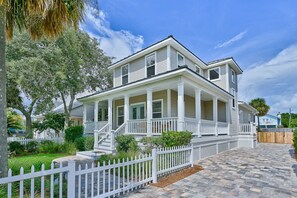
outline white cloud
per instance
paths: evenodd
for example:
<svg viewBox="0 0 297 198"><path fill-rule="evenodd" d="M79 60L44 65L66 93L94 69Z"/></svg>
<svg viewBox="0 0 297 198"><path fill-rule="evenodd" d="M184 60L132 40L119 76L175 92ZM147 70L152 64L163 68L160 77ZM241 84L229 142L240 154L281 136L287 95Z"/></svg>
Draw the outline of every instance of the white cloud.
<svg viewBox="0 0 297 198"><path fill-rule="evenodd" d="M140 35L133 35L130 31L126 30L113 30L110 26L110 24L105 13L101 10L100 10L95 6L88 5L86 11L85 24L81 24L81 28L85 31L91 36L97 38L100 42L100 48L104 50L108 56L115 57L114 61L121 59L133 53L142 49L144 42L144 38Z"/></svg>
<svg viewBox="0 0 297 198"><path fill-rule="evenodd" d="M283 50L270 60L265 63L258 65L254 65L246 69L241 77L239 81L239 98L246 101L249 101L254 98L259 97L265 98L267 102L271 107L270 112L274 114L278 112L287 112L290 107L296 112L297 110L297 85L296 81L297 75L297 44L290 46Z"/></svg>
<svg viewBox="0 0 297 198"><path fill-rule="evenodd" d="M241 40L247 32L248 31L244 31L236 35L232 38L222 43L217 45L216 47L215 45L215 49L220 48L226 47L229 46L235 42Z"/></svg>

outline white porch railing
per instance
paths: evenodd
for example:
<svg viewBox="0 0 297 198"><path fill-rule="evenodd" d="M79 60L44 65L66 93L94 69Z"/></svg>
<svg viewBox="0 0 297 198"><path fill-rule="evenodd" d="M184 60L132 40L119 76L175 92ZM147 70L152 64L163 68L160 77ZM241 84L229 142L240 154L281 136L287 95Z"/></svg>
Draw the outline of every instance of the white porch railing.
<svg viewBox="0 0 297 198"><path fill-rule="evenodd" d="M95 130L94 133L94 148L98 147L101 142L109 136L111 131L110 126L111 125L107 124L104 126L99 130Z"/></svg>
<svg viewBox="0 0 297 198"><path fill-rule="evenodd" d="M215 127L216 129L215 125L216 125L214 121L209 120L205 120L201 119L200 127L200 131L201 135L211 135L216 134Z"/></svg>
<svg viewBox="0 0 297 198"><path fill-rule="evenodd" d="M103 127L109 122L107 121L100 121L98 122L85 122L84 125L84 133L93 133L95 129L96 130L100 130Z"/></svg>
<svg viewBox="0 0 297 198"><path fill-rule="evenodd" d="M185 118L185 131L188 131L193 133L196 134L198 133L198 124L197 119L193 118Z"/></svg>
<svg viewBox="0 0 297 198"><path fill-rule="evenodd" d="M33 197L37 196L42 198L47 197L67 197L71 198L78 197L110 197L115 196L120 197L124 194L152 182L156 182L162 175L174 172L193 165L194 153L193 145L189 146L178 147L163 149L153 149L152 155L142 155L116 161L111 161L101 164L93 164L90 166L87 164L83 166L77 165L75 161L69 161L68 164L52 164L50 169L46 170L44 165L41 166L41 171L36 171L33 165L30 173L25 173L22 167L19 175L13 175L11 168L8 172L8 177L0 178L0 196L9 198L14 197Z"/></svg>
<svg viewBox="0 0 297 198"><path fill-rule="evenodd" d="M128 133L137 134L146 134L147 132L147 120L145 119L138 119L134 120L128 120Z"/></svg>
<svg viewBox="0 0 297 198"><path fill-rule="evenodd" d="M239 126L239 134L244 135L248 135L257 133L256 132L256 126L252 123L240 123Z"/></svg>
<svg viewBox="0 0 297 198"><path fill-rule="evenodd" d="M217 122L217 130L219 135L222 134L220 135L224 134L228 134L228 123L224 122Z"/></svg>
<svg viewBox="0 0 297 198"><path fill-rule="evenodd" d="M176 131L177 129L177 118L173 117L171 118L156 118L152 119L152 134L161 134L162 132L171 131Z"/></svg>

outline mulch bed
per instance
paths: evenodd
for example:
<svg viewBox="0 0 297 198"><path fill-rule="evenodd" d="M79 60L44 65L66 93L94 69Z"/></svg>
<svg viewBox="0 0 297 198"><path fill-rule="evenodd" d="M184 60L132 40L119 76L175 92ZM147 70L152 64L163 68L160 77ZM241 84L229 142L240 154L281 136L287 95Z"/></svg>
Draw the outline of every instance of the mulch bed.
<svg viewBox="0 0 297 198"><path fill-rule="evenodd" d="M170 175L166 177L162 178L156 183L149 184L156 187L163 188L180 180L185 178L202 170L204 169L201 166L195 165L194 166L177 172Z"/></svg>

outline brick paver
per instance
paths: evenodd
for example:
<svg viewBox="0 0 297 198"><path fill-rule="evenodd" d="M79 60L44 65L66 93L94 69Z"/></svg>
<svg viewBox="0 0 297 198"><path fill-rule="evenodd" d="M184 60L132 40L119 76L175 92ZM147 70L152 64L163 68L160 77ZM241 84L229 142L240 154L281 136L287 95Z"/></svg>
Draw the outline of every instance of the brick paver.
<svg viewBox="0 0 297 198"><path fill-rule="evenodd" d="M144 188L133 192L126 196L133 198L150 197L154 198L165 197L228 197L228 198L235 197L276 197L280 198L293 197L297 197L297 164L296 160L292 158L289 151L293 148L289 145L279 144L260 144L257 148L253 149L247 148L240 148L224 152L214 156L195 162L203 166L204 170L197 173L175 183L164 188L160 188L151 186L147 186Z"/></svg>

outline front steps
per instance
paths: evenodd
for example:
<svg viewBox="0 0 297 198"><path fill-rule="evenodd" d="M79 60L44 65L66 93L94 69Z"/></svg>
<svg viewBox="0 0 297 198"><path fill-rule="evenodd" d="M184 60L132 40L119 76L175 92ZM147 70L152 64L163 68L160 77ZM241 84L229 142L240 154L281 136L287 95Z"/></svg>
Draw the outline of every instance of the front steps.
<svg viewBox="0 0 297 198"><path fill-rule="evenodd" d="M102 152L108 154L116 153L114 152L116 151L111 148L112 143L111 138L109 135L107 138L102 141L99 145L94 147L94 150L97 151ZM104 136L107 134L105 133L101 134Z"/></svg>

